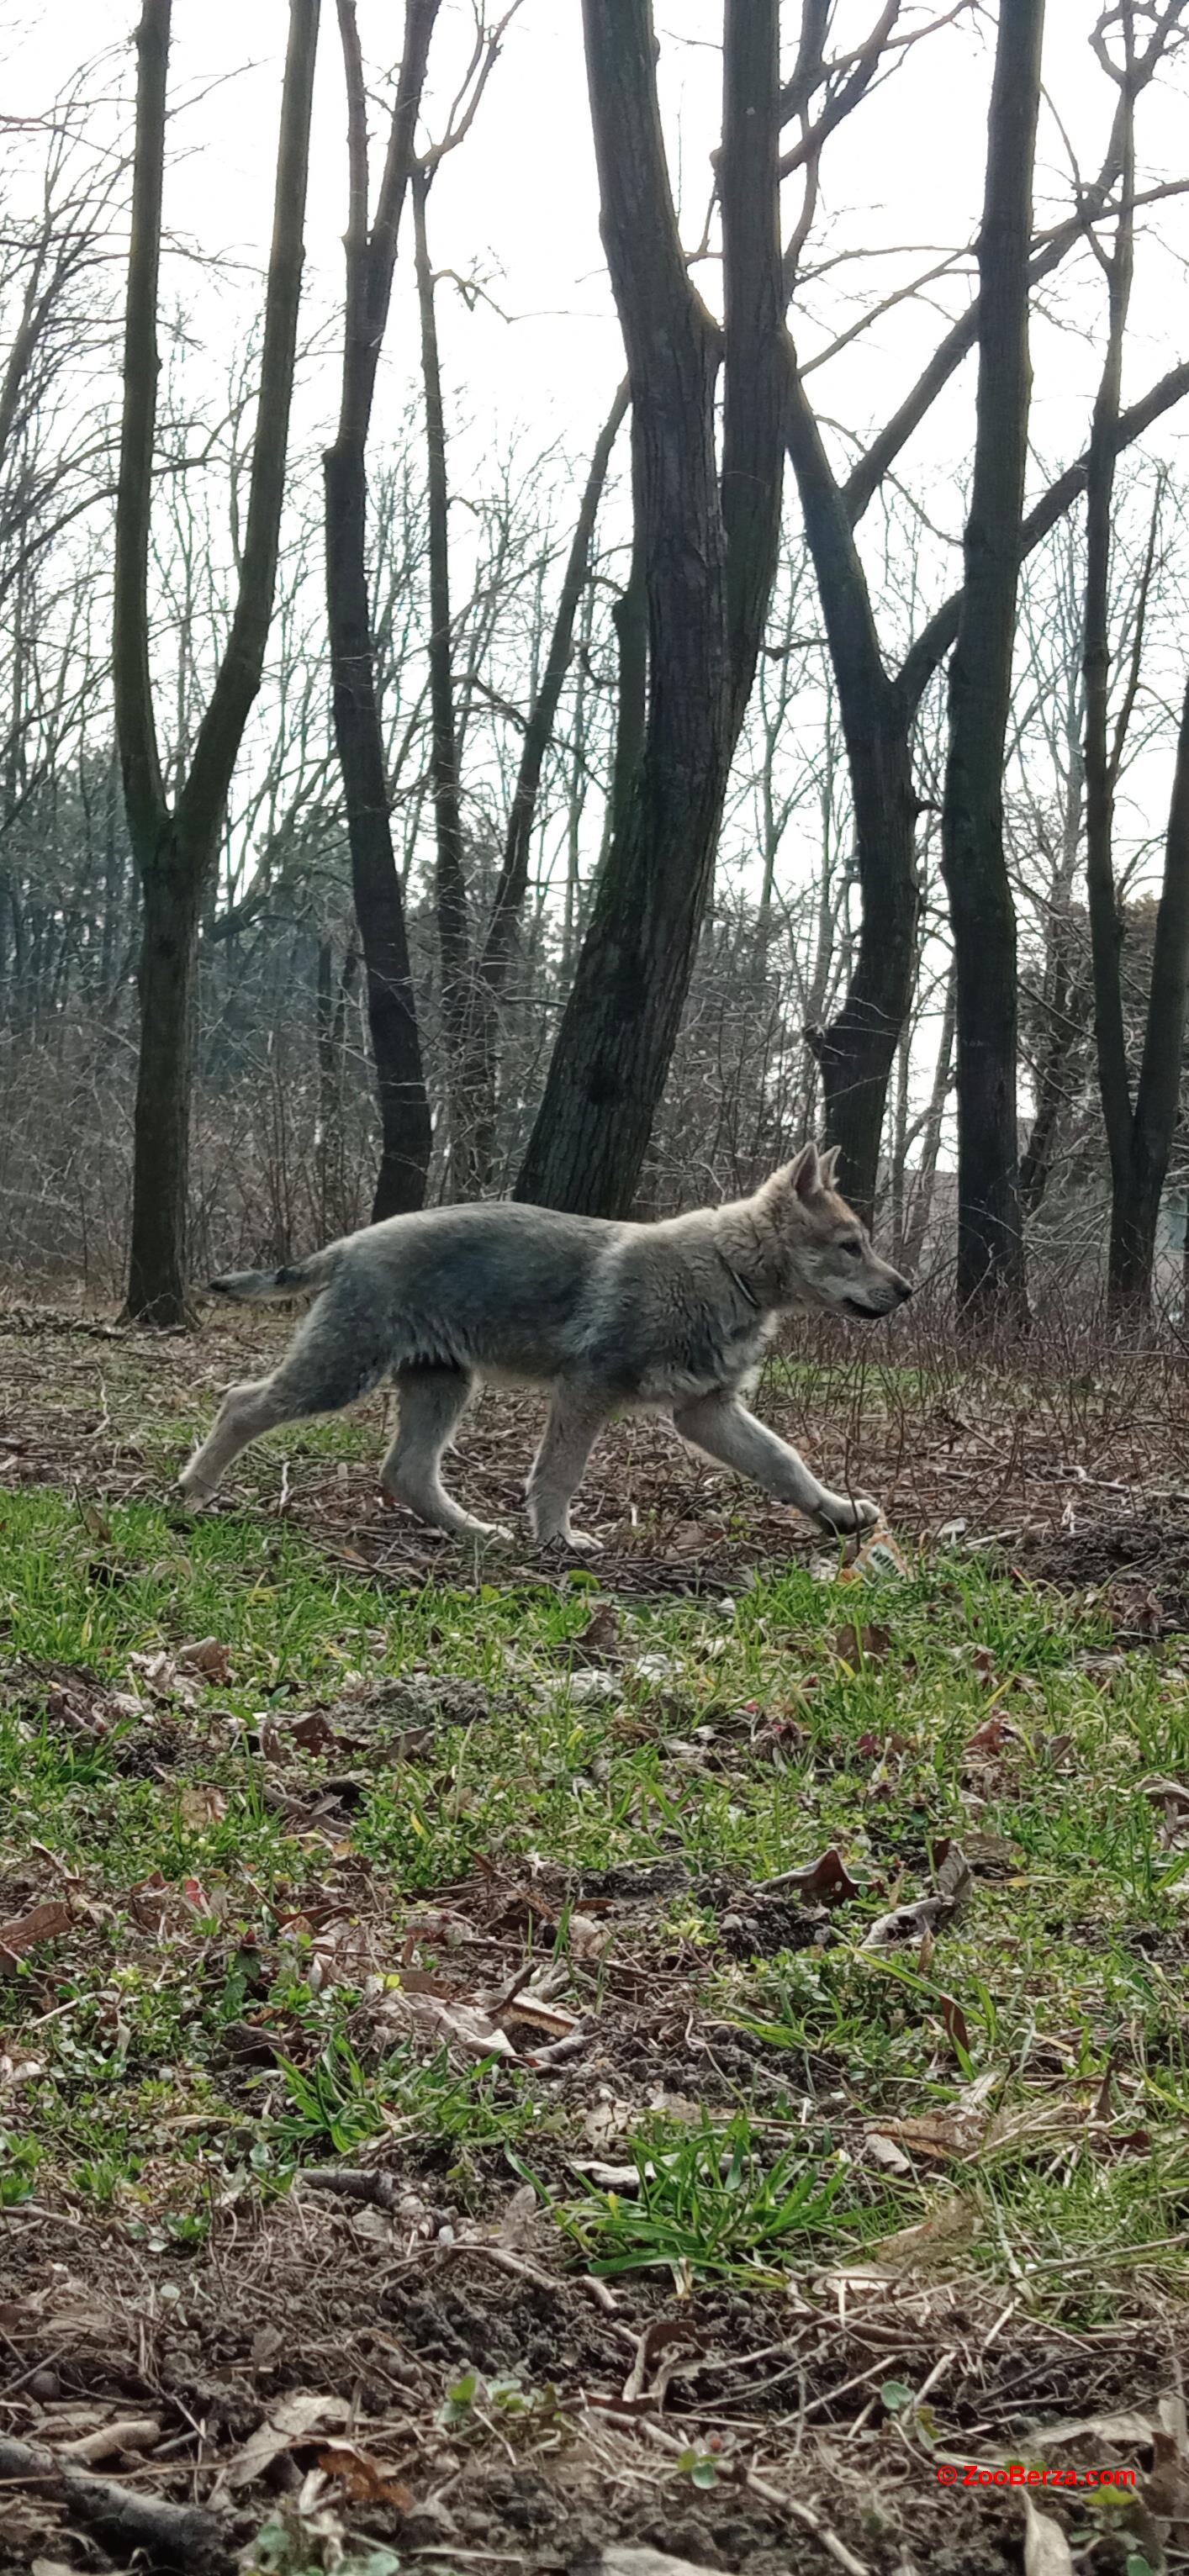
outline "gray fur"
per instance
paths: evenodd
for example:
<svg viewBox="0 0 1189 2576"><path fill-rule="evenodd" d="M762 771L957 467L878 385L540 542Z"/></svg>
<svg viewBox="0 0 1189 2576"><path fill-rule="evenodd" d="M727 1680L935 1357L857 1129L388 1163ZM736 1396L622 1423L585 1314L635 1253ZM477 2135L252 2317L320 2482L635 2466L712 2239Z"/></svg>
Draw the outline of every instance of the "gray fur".
<svg viewBox="0 0 1189 2576"><path fill-rule="evenodd" d="M598 1543L571 1528L568 1509L600 1429L617 1409L652 1410L669 1415L685 1439L833 1531L866 1527L879 1516L874 1503L826 1491L794 1450L756 1420L743 1403L780 1316L798 1306L871 1317L888 1314L910 1293L909 1284L876 1253L858 1220L833 1188L833 1159L809 1146L750 1198L648 1226L575 1216L512 1202L448 1207L389 1219L274 1272L234 1274L212 1283L217 1293L256 1302L321 1290L272 1376L230 1389L209 1436L182 1474L182 1493L195 1506L207 1500L241 1448L281 1422L339 1410L392 1375L399 1393L400 1429L381 1471L385 1488L436 1527L476 1537L506 1536L457 1507L440 1484L440 1458L478 1382L547 1385L552 1408L528 1484L528 1511L537 1542L592 1547Z"/></svg>

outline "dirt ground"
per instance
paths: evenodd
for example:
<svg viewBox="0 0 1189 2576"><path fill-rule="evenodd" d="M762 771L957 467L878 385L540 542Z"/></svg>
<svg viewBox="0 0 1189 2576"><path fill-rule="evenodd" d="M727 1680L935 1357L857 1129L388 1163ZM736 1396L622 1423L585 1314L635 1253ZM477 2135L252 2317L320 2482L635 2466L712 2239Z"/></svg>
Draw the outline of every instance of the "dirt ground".
<svg viewBox="0 0 1189 2576"><path fill-rule="evenodd" d="M337 2186L307 2170L282 2198L229 2194L194 2247L141 2237L101 2209L0 2196L0 2570L47 2576L149 2567L384 2576L399 2565L456 2572L517 2567L546 2576L671 2576L685 2566L769 2575L1061 2576L1060 2530L1076 2527L1084 2569L1136 2576L1189 2566L1189 2463L1175 2409L1189 2350L1185 2315L1141 2294L1132 2313L1073 2328L1031 2312L1027 2292L947 2277L799 2274L787 2289L593 2279L566 2267L501 2145L475 2146L461 2194L448 2148L396 2136L368 2142ZM821 1342L798 1352L773 1408L831 1475L878 1494L911 1561L945 1547L980 1553L1010 1581L1108 1600L1120 1649L1148 1647L1189 1627L1189 1413L1179 1352L1108 1361L980 1375L938 1349L867 1368ZM61 1486L96 1511L153 1494L219 1385L259 1364L261 1320L169 1344L11 1302L0 1318L0 1493ZM654 1423L613 1430L593 1462L582 1514L606 1539L597 1582L612 1602L733 1596L763 1564L821 1557L821 1542L698 1465ZM673 2099L767 2101L785 2080L742 2035L698 2022L697 1960L675 1948L611 1972L599 2057L555 2070L554 2099L578 2105L647 2085ZM374 1406L359 1450L259 1464L256 1510L313 1534L327 1561L393 1595L473 1580L436 1541L378 1501L373 1471L383 1427ZM487 1402L467 1429L455 1480L472 1508L502 1519L517 1512L536 1408ZM543 1867L542 1904L585 1903L628 1927L653 1888L635 1872L574 1875ZM1074 2526L1059 2478L1139 2457L1147 2499L1111 2493ZM738 1934L749 1955L796 1950L807 1916L802 1901L770 1895ZM1060 2466L1034 2500L1052 2520L1025 2560L1025 2518L1005 2464L1043 2452ZM506 1972L512 1932L501 1887L466 1891L485 1959ZM554 1586L559 1577L527 1555L482 1579ZM26 1889L19 1858L0 1909L14 1914L42 1874L33 1854ZM20 2134L0 2092L0 2129Z"/></svg>

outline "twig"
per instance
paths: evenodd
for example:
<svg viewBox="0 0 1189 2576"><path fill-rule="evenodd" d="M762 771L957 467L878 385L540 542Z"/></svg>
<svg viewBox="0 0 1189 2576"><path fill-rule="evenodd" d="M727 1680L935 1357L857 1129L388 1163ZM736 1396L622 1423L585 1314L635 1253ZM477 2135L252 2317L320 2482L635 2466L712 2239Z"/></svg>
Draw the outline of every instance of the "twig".
<svg viewBox="0 0 1189 2576"><path fill-rule="evenodd" d="M120 2482L95 2477L60 2460L48 2447L0 2438L0 2480L23 2482L63 2500L69 2519L99 2533L115 2556L141 2556L152 2569L187 2570L187 2576L227 2576L234 2563L219 2524L212 2515L196 2507L175 2505L165 2499L134 2492Z"/></svg>
<svg viewBox="0 0 1189 2576"><path fill-rule="evenodd" d="M764 2501L793 2518L814 2534L827 2554L851 2576L871 2576L867 2564L854 2555L811 2507L787 2496L753 2470L744 2470L743 2479L748 2490Z"/></svg>

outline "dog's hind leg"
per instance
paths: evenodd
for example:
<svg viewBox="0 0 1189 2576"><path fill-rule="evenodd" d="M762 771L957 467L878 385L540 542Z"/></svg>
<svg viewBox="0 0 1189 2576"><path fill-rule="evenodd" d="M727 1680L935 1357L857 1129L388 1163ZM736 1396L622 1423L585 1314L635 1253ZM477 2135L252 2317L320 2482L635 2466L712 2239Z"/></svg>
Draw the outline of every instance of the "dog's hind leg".
<svg viewBox="0 0 1189 2576"><path fill-rule="evenodd" d="M682 1437L714 1459L755 1480L777 1499L794 1505L820 1527L835 1532L850 1532L870 1526L879 1519L879 1507L868 1499L839 1496L821 1486L799 1454L749 1412L738 1398L724 1391L676 1405L672 1418Z"/></svg>
<svg viewBox="0 0 1189 2576"><path fill-rule="evenodd" d="M179 1481L183 1500L196 1507L209 1499L236 1456L254 1439L292 1416L292 1406L278 1390L274 1376L237 1385L227 1391L210 1434L187 1465Z"/></svg>
<svg viewBox="0 0 1189 2576"><path fill-rule="evenodd" d="M572 1528L569 1519L570 1503L585 1470L592 1447L607 1418L606 1402L584 1397L571 1389L557 1388L554 1394L544 1434L533 1465L527 1489L528 1510L535 1539L542 1545L556 1543L583 1552L597 1552L601 1543L589 1534Z"/></svg>
<svg viewBox="0 0 1189 2576"><path fill-rule="evenodd" d="M510 1538L511 1532L466 1513L445 1491L440 1478L440 1460L471 1394L472 1382L466 1371L445 1366L422 1365L399 1369L396 1380L399 1405L399 1430L381 1468L381 1486L431 1525L446 1532L478 1538Z"/></svg>
<svg viewBox="0 0 1189 2576"><path fill-rule="evenodd" d="M254 1439L286 1422L342 1410L377 1384L387 1363L387 1353L378 1337L369 1348L366 1334L362 1346L357 1324L347 1328L329 1293L321 1298L301 1324L284 1358L269 1377L235 1386L226 1394L209 1436L188 1463L179 1482L182 1496L194 1508L208 1500L235 1457Z"/></svg>

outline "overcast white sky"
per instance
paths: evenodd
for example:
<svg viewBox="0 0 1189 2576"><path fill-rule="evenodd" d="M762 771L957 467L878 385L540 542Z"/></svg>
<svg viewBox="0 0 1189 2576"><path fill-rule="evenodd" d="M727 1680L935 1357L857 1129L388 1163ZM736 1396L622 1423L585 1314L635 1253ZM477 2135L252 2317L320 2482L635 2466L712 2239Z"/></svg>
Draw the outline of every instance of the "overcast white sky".
<svg viewBox="0 0 1189 2576"><path fill-rule="evenodd" d="M448 366L493 429L561 430L579 451L589 442L620 370L620 347L600 252L578 0L523 0L472 134L438 179L431 206L435 264L484 274L510 322L447 298L442 318ZM878 257L850 261L810 288L793 318L803 357L847 326L861 306L929 264L928 252L970 241L977 216L993 27L989 13L933 35L829 144L810 264L865 248ZM258 262L268 240L280 57L288 18L281 0L175 0L172 99L193 101L176 129L166 191L167 219L178 238ZM719 121L721 7L713 0L659 0L656 13L673 173L688 241L700 236ZM1087 175L1098 165L1114 99L1086 41L1098 11L1081 0L1049 0L1037 209L1069 206L1069 145ZM308 316L331 309L340 283L344 196L342 80L333 0L324 0L308 229ZM937 302L901 307L815 380L831 418L860 430L883 418L938 333ZM135 0L56 0L9 54L10 103L39 105L68 68L110 42L130 95ZM1184 351L1176 330L1189 308L1182 256L1189 248L1184 210L1175 203L1157 217L1167 248L1150 241L1139 263L1127 370L1134 390ZM1094 379L1094 350L1040 323L1035 335L1034 443L1043 459L1060 458L1080 435ZM465 0L443 0L427 96L426 133L439 133L456 74L470 47L472 18ZM1140 147L1143 170L1158 177L1176 171L1186 105L1184 76L1143 102ZM905 467L926 457L962 457L968 445L971 369ZM403 15L397 0L361 0L359 23L378 85L391 67ZM385 382L394 405L415 364L406 261L390 338ZM1077 290L1064 282L1053 291L1056 310L1097 320L1098 283L1083 260ZM839 0L834 45L842 49L870 26L877 0ZM239 299L227 289L206 324L213 342L232 333ZM318 396L327 413L334 403L334 348ZM193 302L196 271L178 277L170 281ZM799 10L785 8L790 59ZM961 302L961 287L942 289L946 312ZM718 278L710 265L700 279L713 301ZM796 179L786 189L790 222L799 200ZM259 301L245 276L242 312ZM378 154L384 116L378 100L374 118ZM935 14L918 3L903 23Z"/></svg>

